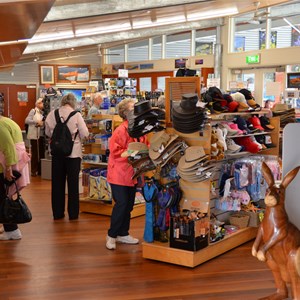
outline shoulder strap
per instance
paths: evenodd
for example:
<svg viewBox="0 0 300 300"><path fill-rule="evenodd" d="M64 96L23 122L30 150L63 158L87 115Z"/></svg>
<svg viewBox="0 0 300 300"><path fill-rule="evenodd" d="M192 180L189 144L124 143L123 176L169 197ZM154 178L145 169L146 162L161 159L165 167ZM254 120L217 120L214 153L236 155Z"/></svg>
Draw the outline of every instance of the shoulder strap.
<svg viewBox="0 0 300 300"><path fill-rule="evenodd" d="M61 123L61 122L58 109L55 109L54 115L55 114L56 123Z"/></svg>
<svg viewBox="0 0 300 300"><path fill-rule="evenodd" d="M77 113L79 111L72 111L69 115L65 122L63 123L67 124L67 123L71 117Z"/></svg>

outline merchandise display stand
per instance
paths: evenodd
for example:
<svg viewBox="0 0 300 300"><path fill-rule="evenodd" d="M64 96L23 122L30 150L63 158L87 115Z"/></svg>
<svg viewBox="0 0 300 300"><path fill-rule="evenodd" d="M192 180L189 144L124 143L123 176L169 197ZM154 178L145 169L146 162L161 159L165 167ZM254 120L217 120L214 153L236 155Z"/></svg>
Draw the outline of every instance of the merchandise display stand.
<svg viewBox="0 0 300 300"><path fill-rule="evenodd" d="M216 242L209 242L208 246L197 251L189 251L170 247L168 243L155 242L149 243L144 242L142 245L142 252L143 258L155 260L184 266L191 267L195 267L200 264L232 249L242 244L255 238L257 231L257 227L246 227L228 235ZM183 195L180 205L182 209L184 201L191 201L193 209L199 208L201 212L207 212L209 216L215 205L211 187L216 178L212 178L205 181L197 183L193 183L180 180L180 185ZM207 154L211 155L211 135L212 125L219 122L232 120L237 115L247 118L253 114L260 115L266 114L270 111L263 110L258 112L228 113L210 116L210 124L207 125L204 131L200 133L184 134L176 131L172 128L168 128L168 131L174 132L184 139L189 146L202 146ZM171 125L170 111L171 107L170 99L174 99L174 95L180 92L180 80L184 79L184 86L188 88L190 93L192 89L197 89L193 92L197 92L198 82L195 82L195 78L190 78L190 85L187 78L176 78L176 80L166 80L166 118L167 124ZM259 133L270 135L275 146L274 148L270 148L263 150L255 155L274 155L278 156L279 152L279 131L280 121L278 117L270 118L270 122L274 127L274 131ZM244 152L240 157L247 157L252 154L248 152ZM226 161L227 158L218 162Z"/></svg>
<svg viewBox="0 0 300 300"><path fill-rule="evenodd" d="M143 258L150 259L158 261L170 263L193 268L238 246L242 244L255 238L257 232L257 228L253 227L247 227L236 232L226 237L222 240L213 244L211 244L207 247L198 251L188 251L169 247L169 244L157 242L153 243L149 243L143 242L142 246Z"/></svg>
<svg viewBox="0 0 300 300"><path fill-rule="evenodd" d="M80 198L80 210L81 212L98 214L103 215L111 216L113 205L112 203L99 200L90 199L85 192ZM93 120L106 120L104 119L112 120L112 131L119 125L122 123L122 119L117 115L93 115ZM83 150L86 154L90 153L97 154L105 154L107 150L100 149L100 145L95 143L92 143L83 145ZM145 213L145 203L134 204L133 210L131 213L132 218L144 215ZM82 162L82 168L93 167L106 167L108 162ZM93 128L90 130L94 133L98 133L97 128Z"/></svg>

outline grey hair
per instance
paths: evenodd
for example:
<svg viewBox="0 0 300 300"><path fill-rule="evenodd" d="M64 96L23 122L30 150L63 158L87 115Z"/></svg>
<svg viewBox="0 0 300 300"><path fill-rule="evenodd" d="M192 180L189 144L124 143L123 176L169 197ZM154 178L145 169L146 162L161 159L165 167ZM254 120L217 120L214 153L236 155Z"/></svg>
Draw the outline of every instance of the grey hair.
<svg viewBox="0 0 300 300"><path fill-rule="evenodd" d="M165 107L165 97L166 96L162 95L160 96L159 96L157 104L158 106L158 108L164 109Z"/></svg>
<svg viewBox="0 0 300 300"><path fill-rule="evenodd" d="M76 109L77 104L77 100L74 94L73 93L70 93L66 94L66 95L62 97L61 102L61 106L67 105L67 104L71 106L74 109Z"/></svg>
<svg viewBox="0 0 300 300"><path fill-rule="evenodd" d="M122 119L126 120L129 112L129 105L130 103L134 103L137 102L133 99L131 98L127 98L123 100L117 105L117 110L119 115Z"/></svg>

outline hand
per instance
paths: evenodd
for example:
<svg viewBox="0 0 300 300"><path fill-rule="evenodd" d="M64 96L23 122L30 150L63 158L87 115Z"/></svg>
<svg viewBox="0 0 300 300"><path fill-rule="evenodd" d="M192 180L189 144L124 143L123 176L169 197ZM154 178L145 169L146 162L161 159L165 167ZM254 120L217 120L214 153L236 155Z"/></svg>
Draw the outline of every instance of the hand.
<svg viewBox="0 0 300 300"><path fill-rule="evenodd" d="M14 177L12 172L12 168L11 166L6 168L5 175L4 174L5 178L9 181L11 181L16 177Z"/></svg>

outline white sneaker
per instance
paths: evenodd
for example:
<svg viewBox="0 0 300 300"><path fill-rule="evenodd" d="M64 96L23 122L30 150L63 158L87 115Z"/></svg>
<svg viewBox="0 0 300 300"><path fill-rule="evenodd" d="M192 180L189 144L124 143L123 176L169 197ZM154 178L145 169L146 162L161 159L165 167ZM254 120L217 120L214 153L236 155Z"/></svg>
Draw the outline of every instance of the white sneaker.
<svg viewBox="0 0 300 300"><path fill-rule="evenodd" d="M106 247L107 249L112 250L116 249L116 238L113 238L107 235L106 240Z"/></svg>
<svg viewBox="0 0 300 300"><path fill-rule="evenodd" d="M241 146L236 144L233 139L229 138L226 138L226 142L228 151L229 152L235 153L240 151L242 148Z"/></svg>
<svg viewBox="0 0 300 300"><path fill-rule="evenodd" d="M140 241L136 238L131 237L133 236L128 235L126 236L118 236L116 240L116 241L120 243L131 244L138 244L139 242Z"/></svg>
<svg viewBox="0 0 300 300"><path fill-rule="evenodd" d="M22 238L22 235L20 229L15 229L17 230L6 232L5 230L4 232L0 234L0 240L18 240Z"/></svg>

